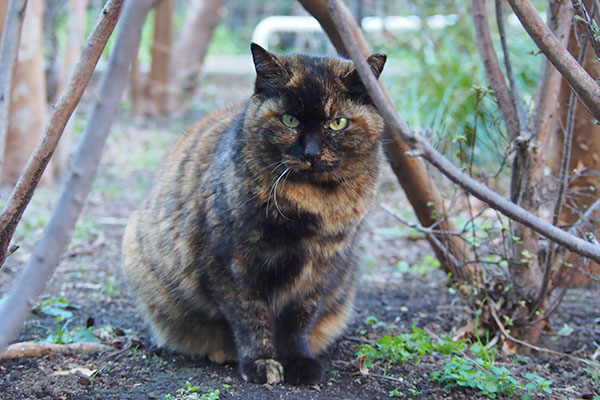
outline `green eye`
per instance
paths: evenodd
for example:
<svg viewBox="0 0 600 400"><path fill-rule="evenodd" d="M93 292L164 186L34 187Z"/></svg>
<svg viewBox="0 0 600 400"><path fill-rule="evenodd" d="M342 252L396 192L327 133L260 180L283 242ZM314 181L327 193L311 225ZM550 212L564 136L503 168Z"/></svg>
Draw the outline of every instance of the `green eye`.
<svg viewBox="0 0 600 400"><path fill-rule="evenodd" d="M348 125L348 120L349 119L341 117L343 118L338 118L331 122L329 126L329 128L335 131L339 131L345 129Z"/></svg>
<svg viewBox="0 0 600 400"><path fill-rule="evenodd" d="M299 126L300 122L297 118L290 114L287 114L287 113L282 115L281 120L283 124L290 128L295 128Z"/></svg>

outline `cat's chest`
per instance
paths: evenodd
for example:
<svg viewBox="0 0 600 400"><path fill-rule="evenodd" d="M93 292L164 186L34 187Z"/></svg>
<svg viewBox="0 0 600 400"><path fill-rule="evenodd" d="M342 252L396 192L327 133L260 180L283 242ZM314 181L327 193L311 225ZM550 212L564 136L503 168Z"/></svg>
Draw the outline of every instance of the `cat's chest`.
<svg viewBox="0 0 600 400"><path fill-rule="evenodd" d="M357 226L366 214L375 196L375 188L369 185L357 186L341 186L334 188L324 188L301 182L297 182L286 187L280 194L280 198L284 199L284 203L288 208L298 210L298 212L313 215L320 223L320 233L326 236L335 235L349 228Z"/></svg>

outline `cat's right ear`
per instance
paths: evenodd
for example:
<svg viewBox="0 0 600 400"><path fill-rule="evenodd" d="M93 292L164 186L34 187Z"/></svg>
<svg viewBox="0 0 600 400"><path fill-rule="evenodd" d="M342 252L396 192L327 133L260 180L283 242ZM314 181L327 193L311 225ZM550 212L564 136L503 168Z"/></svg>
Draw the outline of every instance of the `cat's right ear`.
<svg viewBox="0 0 600 400"><path fill-rule="evenodd" d="M256 82L256 90L259 91L263 89L267 86L272 85L285 80L288 74L280 59L274 54L266 50L256 43L251 43L251 51L257 75Z"/></svg>

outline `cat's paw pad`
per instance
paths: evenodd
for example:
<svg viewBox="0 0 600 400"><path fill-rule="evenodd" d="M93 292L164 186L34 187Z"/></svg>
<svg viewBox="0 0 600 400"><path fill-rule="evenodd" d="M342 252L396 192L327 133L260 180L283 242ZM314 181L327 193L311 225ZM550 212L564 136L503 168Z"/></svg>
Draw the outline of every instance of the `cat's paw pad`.
<svg viewBox="0 0 600 400"><path fill-rule="evenodd" d="M302 384L313 385L319 383L323 376L323 368L321 364L318 360L310 358L290 358L284 361L284 373L285 381L291 384L297 385Z"/></svg>
<svg viewBox="0 0 600 400"><path fill-rule="evenodd" d="M257 359L241 365L241 373L244 380L249 382L261 384L268 383L266 384L274 385L283 381L283 367L276 359Z"/></svg>

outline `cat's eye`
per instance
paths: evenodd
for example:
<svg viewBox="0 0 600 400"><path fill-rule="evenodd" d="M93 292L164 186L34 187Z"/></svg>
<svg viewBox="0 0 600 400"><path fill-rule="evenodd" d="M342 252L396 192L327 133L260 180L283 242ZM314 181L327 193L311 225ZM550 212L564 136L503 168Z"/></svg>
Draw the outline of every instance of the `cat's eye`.
<svg viewBox="0 0 600 400"><path fill-rule="evenodd" d="M345 129L348 125L348 119L346 118L341 117L336 119L330 123L329 128L335 131L339 131Z"/></svg>
<svg viewBox="0 0 600 400"><path fill-rule="evenodd" d="M300 122L297 118L290 114L285 113L281 116L281 120L285 126L289 127L290 128L295 128L299 126Z"/></svg>

